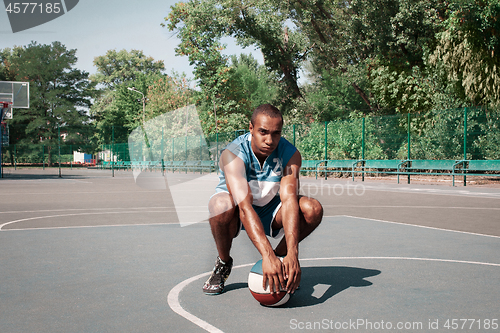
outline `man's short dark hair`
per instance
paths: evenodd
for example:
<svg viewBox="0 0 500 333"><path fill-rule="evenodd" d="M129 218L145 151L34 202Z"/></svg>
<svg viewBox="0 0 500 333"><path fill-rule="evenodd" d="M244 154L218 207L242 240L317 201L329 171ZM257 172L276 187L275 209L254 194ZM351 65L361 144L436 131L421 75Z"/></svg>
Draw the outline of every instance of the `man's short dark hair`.
<svg viewBox="0 0 500 333"><path fill-rule="evenodd" d="M259 114L263 114L272 118L281 118L282 124L283 126L283 118L281 113L279 109L270 104L265 104L258 106L254 111L252 115L251 120L252 125L254 125L256 119Z"/></svg>

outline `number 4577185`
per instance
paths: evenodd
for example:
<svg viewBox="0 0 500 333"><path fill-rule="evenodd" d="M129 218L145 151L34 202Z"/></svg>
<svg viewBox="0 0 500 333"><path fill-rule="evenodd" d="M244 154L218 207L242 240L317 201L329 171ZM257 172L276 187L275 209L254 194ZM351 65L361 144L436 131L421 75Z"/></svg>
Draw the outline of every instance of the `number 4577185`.
<svg viewBox="0 0 500 333"><path fill-rule="evenodd" d="M498 319L483 319L482 321L479 319L447 319L444 325L444 328L449 329L455 330L460 329L460 330L469 329L475 329L490 330L488 329L496 330L499 328Z"/></svg>

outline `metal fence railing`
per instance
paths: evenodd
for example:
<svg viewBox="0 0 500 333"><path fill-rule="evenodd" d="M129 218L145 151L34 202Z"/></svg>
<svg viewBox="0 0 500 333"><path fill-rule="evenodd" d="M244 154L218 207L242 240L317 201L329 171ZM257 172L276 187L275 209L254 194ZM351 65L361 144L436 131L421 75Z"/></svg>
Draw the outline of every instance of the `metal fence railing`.
<svg viewBox="0 0 500 333"><path fill-rule="evenodd" d="M462 108L458 109L433 111L423 114L410 114L386 116L369 116L318 123L308 123L284 126L282 135L300 150L303 160L383 160L402 159L449 160L453 159L476 160L500 160L500 111L483 108ZM220 152L227 144L247 130L243 130L205 135L166 135L161 127L142 136L144 129L135 133L122 128L115 127L82 135L80 142L72 141L71 143L64 139L29 142L17 139L17 143L2 147L2 160L4 166L36 165L42 167L58 165L73 167L80 165L102 167L105 162L134 161L164 161L212 161L216 165ZM22 135L23 131L22 125L9 125L11 134ZM135 134L138 140L130 140ZM10 142L16 142L15 138L10 138Z"/></svg>

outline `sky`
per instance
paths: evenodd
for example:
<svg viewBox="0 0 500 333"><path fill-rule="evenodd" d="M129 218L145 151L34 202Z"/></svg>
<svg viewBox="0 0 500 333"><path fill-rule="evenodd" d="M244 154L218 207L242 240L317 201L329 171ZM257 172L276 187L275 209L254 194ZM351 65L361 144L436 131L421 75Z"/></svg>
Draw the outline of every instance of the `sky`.
<svg viewBox="0 0 500 333"><path fill-rule="evenodd" d="M124 49L128 51L133 49L142 50L146 56L150 56L157 60L164 60L166 73L170 74L174 70L179 73L185 73L188 78L193 78L193 67L189 65L188 57L175 55L175 48L179 42L174 34L161 26L170 10L170 6L176 3L176 0L80 0L74 8L58 18L33 28L15 33L13 33L6 12L2 10L0 14L0 49L16 46L24 46L33 41L43 44L50 44L54 41L58 41L65 45L67 49L77 49L78 62L75 67L93 74L96 70L93 64L93 59L97 56L105 55L108 50L114 49L118 51ZM259 51L250 48L242 49L236 45L232 39L224 39L228 46L224 54L252 53L259 63L263 63L262 56Z"/></svg>

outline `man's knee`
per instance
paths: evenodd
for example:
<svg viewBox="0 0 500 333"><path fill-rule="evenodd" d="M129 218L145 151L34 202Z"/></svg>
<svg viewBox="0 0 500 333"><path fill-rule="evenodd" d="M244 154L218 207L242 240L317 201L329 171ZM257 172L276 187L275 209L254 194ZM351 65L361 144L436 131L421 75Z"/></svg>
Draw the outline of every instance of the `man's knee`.
<svg viewBox="0 0 500 333"><path fill-rule="evenodd" d="M209 203L210 223L216 223L221 224L230 223L234 218L236 210L236 207L232 198L230 194L225 192L216 194L212 197Z"/></svg>
<svg viewBox="0 0 500 333"><path fill-rule="evenodd" d="M323 215L323 208L320 202L314 198L302 197L300 201L300 208L306 222L307 223L315 227L319 225L322 219Z"/></svg>

